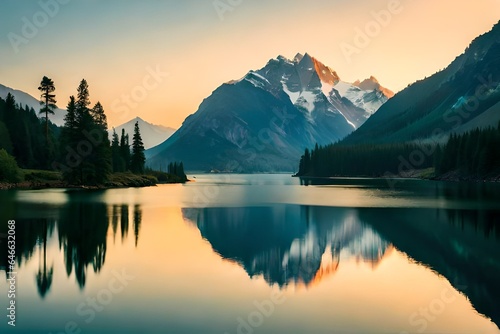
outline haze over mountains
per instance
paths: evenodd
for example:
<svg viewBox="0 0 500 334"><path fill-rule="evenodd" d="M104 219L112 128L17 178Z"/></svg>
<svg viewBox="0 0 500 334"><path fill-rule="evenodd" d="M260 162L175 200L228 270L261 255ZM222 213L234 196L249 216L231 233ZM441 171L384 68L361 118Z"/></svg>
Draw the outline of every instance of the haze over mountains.
<svg viewBox="0 0 500 334"><path fill-rule="evenodd" d="M293 60L280 56L271 60L260 70L248 72L242 79L229 82L219 87L200 106L197 112L187 118L180 129L164 143L146 152L149 166L156 168L166 161L183 161L187 169L202 171L216 170L234 172L254 172L293 171L296 167L302 151L316 144L324 145L342 139L365 122L371 115L393 95L391 91L383 87L372 77L364 81L353 84L342 81L337 73L309 55L297 54Z"/></svg>
<svg viewBox="0 0 500 334"><path fill-rule="evenodd" d="M305 149L340 141L347 144L401 143L411 141L446 140L449 133L461 133L480 127L497 126L500 118L500 22L491 31L475 39L463 54L458 57L444 70L411 85L396 95L372 77L352 83L344 82L334 70L308 54L297 54L292 60L282 56L270 60L262 69L248 72L243 78L223 84L202 102L197 112L187 118L180 129L172 135L173 129L150 124L139 118L117 127L117 134L124 128L131 137L134 123L139 120L149 166L155 168L172 161L183 161L188 171L261 172L297 171L298 162ZM17 103L39 110L41 105L37 99L21 91L0 85L0 97L4 98L10 92L15 96ZM62 125L65 111L59 108L50 119L55 125Z"/></svg>
<svg viewBox="0 0 500 334"><path fill-rule="evenodd" d="M139 126L145 149L148 149L160 144L170 137L176 130L172 128L160 125L156 125L145 121L139 117L137 117L129 121L116 127L115 130L120 137L122 129L132 138L134 131L134 126L136 122L139 122ZM33 108L40 118L44 115L38 115L38 113L41 108L39 100L27 93L0 84L0 97L5 99L8 93L10 93L14 96L16 103ZM51 122L58 126L64 126L64 117L66 113L66 110L57 108L54 115L50 115L49 118ZM110 139L111 141L112 127L110 127L109 132Z"/></svg>
<svg viewBox="0 0 500 334"><path fill-rule="evenodd" d="M8 87L0 84L0 97L5 99L9 92L15 97L16 103L21 105L22 107L27 106L34 109L37 115L41 108L40 101L36 98L25 92ZM64 125L64 115L66 114L66 110L58 108L54 111L55 115L50 115L50 121L56 125L60 126Z"/></svg>
<svg viewBox="0 0 500 334"><path fill-rule="evenodd" d="M145 149L148 149L155 146L160 144L169 138L176 130L172 128L160 125L156 125L145 121L139 117L133 119L115 128L114 128L119 137L121 136L122 128L128 134L130 139L133 137L135 124L137 121L139 126ZM113 132L113 128L109 129L110 141Z"/></svg>

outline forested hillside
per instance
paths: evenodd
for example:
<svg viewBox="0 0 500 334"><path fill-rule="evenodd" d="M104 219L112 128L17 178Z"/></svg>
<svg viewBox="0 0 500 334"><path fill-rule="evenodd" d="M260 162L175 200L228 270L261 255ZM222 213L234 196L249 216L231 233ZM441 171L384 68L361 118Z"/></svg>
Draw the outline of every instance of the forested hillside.
<svg viewBox="0 0 500 334"><path fill-rule="evenodd" d="M63 126L58 127L49 121L56 108L55 84L50 78L44 77L40 84L40 119L34 109L17 104L13 95L9 92L5 99L0 98L0 182L15 184L24 181L36 183L40 186L71 186L135 186L152 185L158 182L185 182L187 179L182 168L176 169L174 174L163 173L145 169L145 151L138 123L136 122L132 138L123 130L120 137L115 132L109 141L107 118L103 107L99 101L91 107L89 84L83 79L78 87L76 96L70 96Z"/></svg>
<svg viewBox="0 0 500 334"><path fill-rule="evenodd" d="M439 178L443 178L451 174L454 179L487 179L500 177L500 122L497 128L478 129L460 135L452 134L445 144L393 144L349 145L338 143L326 146L317 146L311 151L307 149L301 159L297 176L329 177L334 176L350 176L389 177L414 175L414 171L424 170L432 167L434 172L429 175Z"/></svg>

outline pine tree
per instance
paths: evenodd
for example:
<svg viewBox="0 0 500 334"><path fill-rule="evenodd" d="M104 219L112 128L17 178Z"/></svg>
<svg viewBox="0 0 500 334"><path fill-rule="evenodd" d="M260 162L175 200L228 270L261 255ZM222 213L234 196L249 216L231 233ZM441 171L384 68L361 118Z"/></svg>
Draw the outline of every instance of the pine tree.
<svg viewBox="0 0 500 334"><path fill-rule="evenodd" d="M98 101L94 107L90 111L96 125L101 127L107 129L107 118L104 111L103 107L99 101Z"/></svg>
<svg viewBox="0 0 500 334"><path fill-rule="evenodd" d="M55 90L55 86L53 80L45 76L44 76L42 80L38 89L41 93L41 103L44 107L40 110L40 114L45 114L45 129L46 141L47 147L49 144L49 114L53 115L56 107L55 103L57 102L53 93Z"/></svg>
<svg viewBox="0 0 500 334"><path fill-rule="evenodd" d="M75 132L76 136L76 143L88 143L88 141L84 134L92 130L93 126L93 119L90 113L89 104L90 106L90 96L88 84L86 80L82 79L77 89L76 109L75 118L77 127ZM91 155L93 148L92 146L87 146L84 152L80 152L83 156L82 162L78 166L79 182L82 184L87 184L91 183L94 176L94 167L90 162L89 155Z"/></svg>
<svg viewBox="0 0 500 334"><path fill-rule="evenodd" d="M120 153L120 143L119 138L114 128L113 129L112 140L111 144L112 160L112 166L113 172L123 172L124 170L124 163Z"/></svg>
<svg viewBox="0 0 500 334"><path fill-rule="evenodd" d="M304 171L305 171L304 175L305 175L311 172L311 156L309 150L310 149L306 149L305 151L304 158Z"/></svg>
<svg viewBox="0 0 500 334"><path fill-rule="evenodd" d="M16 118L17 109L16 106L16 102L14 96L10 93L8 93L6 97L5 104L4 119L5 125L6 123L7 128L9 128L11 133L16 130L13 128L13 124Z"/></svg>
<svg viewBox="0 0 500 334"><path fill-rule="evenodd" d="M90 103L88 82L84 79L79 83L77 98L71 97L68 107L68 112L65 118L65 126L63 130L62 141L66 148L73 156L75 161L72 162L70 168L63 173L66 181L72 183L78 183L84 185L103 185L108 179L108 177L112 170L111 149L107 131L107 120L102 105L98 102L91 110L89 107Z"/></svg>
<svg viewBox="0 0 500 334"><path fill-rule="evenodd" d="M92 136L95 138L91 161L94 166L94 182L98 184L103 184L107 181L112 170L112 154L107 129L107 118L100 102L97 102L95 106L90 111L93 120L92 129Z"/></svg>
<svg viewBox="0 0 500 334"><path fill-rule="evenodd" d="M60 150L67 152L77 146L78 140L78 125L76 119L76 112L77 108L76 104L76 100L74 96L71 96L67 106L67 112L64 118L64 125L61 133L60 140L60 146L66 150L62 149ZM63 177L68 183L73 184L77 183L79 175L77 170L71 165L63 169ZM72 163L71 161L66 161L66 165ZM78 164L78 161L74 161L75 164ZM59 159L63 159L62 155Z"/></svg>
<svg viewBox="0 0 500 334"><path fill-rule="evenodd" d="M126 134L124 129L122 129L122 131L120 141L120 152L121 158L123 161L123 171L131 170L130 169L130 149L129 138L128 134Z"/></svg>
<svg viewBox="0 0 500 334"><path fill-rule="evenodd" d="M76 115L76 101L74 96L70 96L70 100L68 103L67 108L67 112L64 118L64 126L63 131L62 133L66 143L70 142L75 136L75 131L77 130Z"/></svg>
<svg viewBox="0 0 500 334"><path fill-rule="evenodd" d="M138 122L136 122L134 127L134 131L132 147L132 152L130 168L133 173L138 174L144 174L145 162L146 161L144 151L145 151L144 146L142 139Z"/></svg>

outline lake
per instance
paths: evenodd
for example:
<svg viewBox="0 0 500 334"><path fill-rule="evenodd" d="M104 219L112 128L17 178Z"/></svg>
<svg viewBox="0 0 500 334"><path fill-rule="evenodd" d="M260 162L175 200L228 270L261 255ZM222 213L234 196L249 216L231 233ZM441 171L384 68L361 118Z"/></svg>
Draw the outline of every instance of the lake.
<svg viewBox="0 0 500 334"><path fill-rule="evenodd" d="M16 220L16 328L7 325L8 292L6 239L1 242L0 283L1 333L217 333L221 334L244 333L296 334L337 333L397 334L418 333L500 333L500 185L480 183L450 183L414 180L348 179L299 179L284 175L245 175L216 174L188 176L195 181L184 185L165 185L149 188L90 191L70 190L0 191L0 233L7 234L7 220Z"/></svg>

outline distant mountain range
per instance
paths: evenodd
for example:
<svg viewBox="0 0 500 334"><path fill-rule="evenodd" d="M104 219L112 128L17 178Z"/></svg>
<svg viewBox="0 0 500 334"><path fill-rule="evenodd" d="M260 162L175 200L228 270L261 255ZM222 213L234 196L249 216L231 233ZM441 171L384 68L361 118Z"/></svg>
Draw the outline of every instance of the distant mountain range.
<svg viewBox="0 0 500 334"><path fill-rule="evenodd" d="M5 99L9 92L13 95L15 99L17 104L19 104L23 107L27 106L34 109L37 115L41 108L40 104L40 100L22 91L13 89L4 85L0 84L0 97ZM55 111L55 115L50 115L49 117L51 122L61 127L64 123L64 115L66 114L66 110L58 108Z"/></svg>
<svg viewBox="0 0 500 334"><path fill-rule="evenodd" d="M133 133L135 123L138 122L145 148L148 149L160 144L169 138L176 130L165 126L152 124L145 121L139 117L133 119L115 128L119 137L121 134L121 130L125 128L125 132L129 134L131 140ZM29 94L22 91L10 88L0 84L0 97L5 99L9 92L15 97L16 103L33 108L37 113L41 109L39 100ZM49 116L51 122L58 126L64 126L64 117L66 113L66 110L57 108L54 115ZM112 134L112 128L109 129L110 139ZM43 115L39 115L41 118Z"/></svg>
<svg viewBox="0 0 500 334"><path fill-rule="evenodd" d="M394 95L391 91L381 86L374 77L361 82L349 83L342 81L336 72L308 54L297 54L293 61L281 56L269 61L266 66L259 70L250 72L240 80L228 82L217 89L200 106L197 112L187 118L180 129L164 143L146 152L149 167L157 167L168 161L183 161L189 170L206 171L215 170L231 172L270 172L295 170L303 150L316 144L327 144L342 139L365 122L372 114Z"/></svg>
<svg viewBox="0 0 500 334"><path fill-rule="evenodd" d="M132 141L132 137L134 132L135 123L138 122L145 149L151 148L160 144L166 140L176 131L175 129L159 125L155 125L151 123L145 121L139 117L137 117L115 128L115 130L119 137L121 136L122 129L124 129L125 133L129 134L130 142ZM110 141L114 129L110 129L109 131Z"/></svg>
<svg viewBox="0 0 500 334"><path fill-rule="evenodd" d="M463 54L458 57L445 69L423 80L414 83L398 94L385 104L363 125L342 142L347 144L366 143L391 143L431 139L447 139L447 136L437 134L461 133L481 127L497 126L500 119L500 21L491 31L475 39Z"/></svg>

